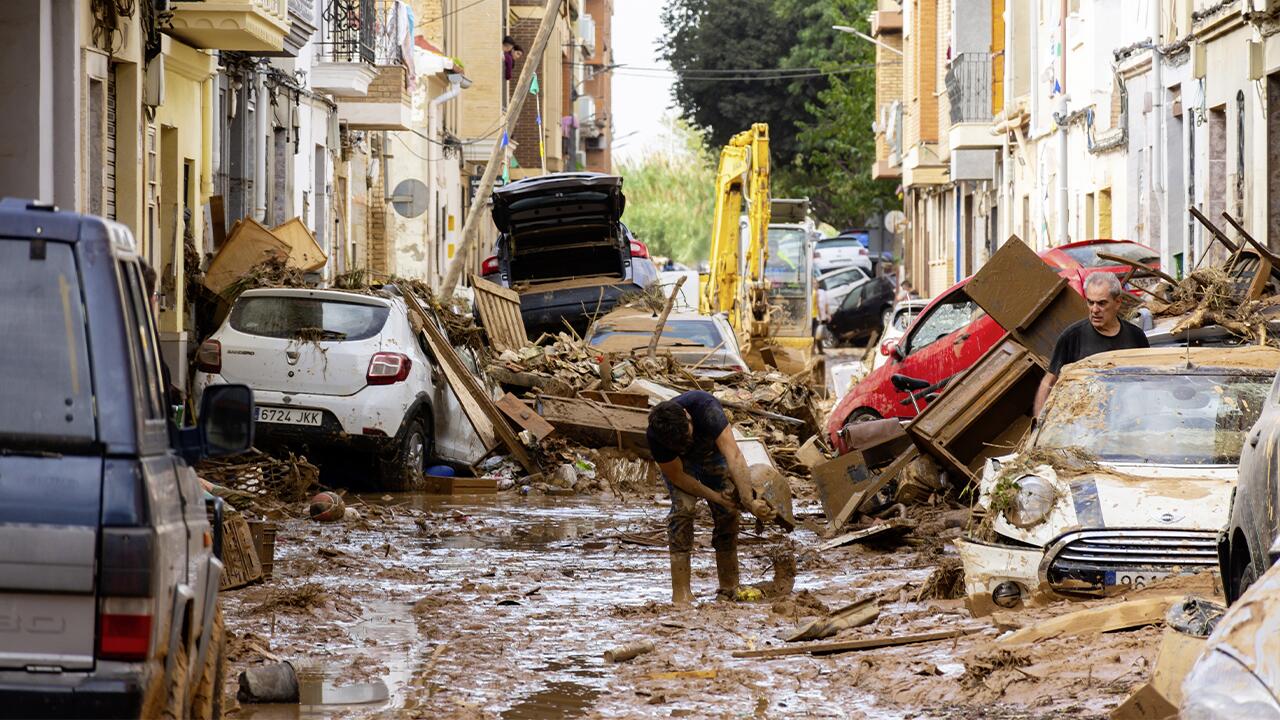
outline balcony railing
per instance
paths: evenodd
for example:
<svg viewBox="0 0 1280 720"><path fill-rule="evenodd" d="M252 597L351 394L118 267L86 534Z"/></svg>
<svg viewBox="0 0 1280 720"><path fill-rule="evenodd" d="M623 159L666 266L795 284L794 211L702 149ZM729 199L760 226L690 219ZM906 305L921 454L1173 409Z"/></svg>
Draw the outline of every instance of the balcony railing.
<svg viewBox="0 0 1280 720"><path fill-rule="evenodd" d="M991 94L992 88L991 67L992 61L989 53L971 53L960 53L952 61L946 75L946 87L950 103L950 118L952 124L979 122L990 122L993 116Z"/></svg>
<svg viewBox="0 0 1280 720"><path fill-rule="evenodd" d="M406 42L411 45L412 39L410 35L412 28L408 27L407 18L397 11L396 3L385 0L379 0L376 15L375 59L378 65L407 65L405 55L407 49Z"/></svg>
<svg viewBox="0 0 1280 720"><path fill-rule="evenodd" d="M377 26L377 10L374 0L323 0L325 4L322 13L324 27L322 40L319 44L320 55L324 60L336 62L362 62L372 65L376 58Z"/></svg>

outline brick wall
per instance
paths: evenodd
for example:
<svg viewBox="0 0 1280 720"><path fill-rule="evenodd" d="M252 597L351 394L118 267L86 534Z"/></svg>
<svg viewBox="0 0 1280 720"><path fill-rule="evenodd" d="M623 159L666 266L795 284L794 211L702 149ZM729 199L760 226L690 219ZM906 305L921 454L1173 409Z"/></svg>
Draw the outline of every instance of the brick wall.
<svg viewBox="0 0 1280 720"><path fill-rule="evenodd" d="M363 97L343 97L341 102L350 104L369 103L401 103L408 104L410 101L406 85L407 79L407 70L398 64L393 66L380 66L378 74L370 84L367 95Z"/></svg>
<svg viewBox="0 0 1280 720"><path fill-rule="evenodd" d="M371 186L368 189L367 231L368 243L368 254L365 266L374 273L388 274L389 268L388 258L390 253L387 232L387 209L384 198L385 169L380 161ZM380 146L375 135L370 134L370 159L380 156Z"/></svg>
<svg viewBox="0 0 1280 720"><path fill-rule="evenodd" d="M612 96L612 72L601 72L584 84L584 93L591 95L594 99L597 117L603 119L607 125L602 129L603 148L598 150L587 149L587 169L596 172L613 173L612 157L613 120L611 104ZM611 31L614 0L586 0L584 11L591 15L596 24L595 53L589 61L602 67L606 67L613 62Z"/></svg>
<svg viewBox="0 0 1280 720"><path fill-rule="evenodd" d="M903 99L903 84L904 68L901 56L882 48L877 48L876 91L876 122L891 119L885 109L893 103ZM876 139L876 152L877 168L888 168L889 147L885 134L887 128L882 128ZM900 50L903 44L901 34L882 34L878 38L882 43Z"/></svg>
<svg viewBox="0 0 1280 720"><path fill-rule="evenodd" d="M918 61L916 65L916 81L915 93L920 113L919 140L925 142L937 142L939 133L938 116L937 78L939 49L938 44L938 0L919 0L918 13L912 18L915 25L914 43L918 50Z"/></svg>
<svg viewBox="0 0 1280 720"><path fill-rule="evenodd" d="M529 169L540 168L539 139L535 97L529 95L521 111L512 137L518 144L515 153L515 157L521 167ZM525 49L527 55L521 60L516 62L509 90L510 95L514 94L518 79L523 72L524 66L530 59L528 54L533 47L541 17L522 17L509 27L509 33L518 45ZM513 0L511 5L542 5L535 0L527 0L520 2ZM547 87L545 73L539 71L539 82L541 87ZM550 56L556 49L548 42L547 55ZM548 122L544 116L544 123Z"/></svg>

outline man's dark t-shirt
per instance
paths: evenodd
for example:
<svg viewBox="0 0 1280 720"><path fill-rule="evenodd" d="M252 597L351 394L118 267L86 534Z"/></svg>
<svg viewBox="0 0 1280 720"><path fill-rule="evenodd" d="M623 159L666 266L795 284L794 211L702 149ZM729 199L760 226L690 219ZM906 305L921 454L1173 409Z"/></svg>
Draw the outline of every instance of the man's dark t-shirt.
<svg viewBox="0 0 1280 720"><path fill-rule="evenodd" d="M728 425L728 420L720 403L714 396L704 391L696 390L686 392L672 399L687 411L692 421L692 441L688 449L683 453L677 453L656 440L651 429L647 431L647 438L653 459L659 463L669 462L679 457L687 464L700 465L712 460L719 458L721 454L715 444L716 440Z"/></svg>
<svg viewBox="0 0 1280 720"><path fill-rule="evenodd" d="M1054 348L1049 371L1052 375L1059 375L1062 367L1099 353L1116 350L1150 347L1146 335L1136 326L1123 320L1119 320L1120 330L1115 336L1109 337L1098 332L1086 318L1068 327L1059 338Z"/></svg>

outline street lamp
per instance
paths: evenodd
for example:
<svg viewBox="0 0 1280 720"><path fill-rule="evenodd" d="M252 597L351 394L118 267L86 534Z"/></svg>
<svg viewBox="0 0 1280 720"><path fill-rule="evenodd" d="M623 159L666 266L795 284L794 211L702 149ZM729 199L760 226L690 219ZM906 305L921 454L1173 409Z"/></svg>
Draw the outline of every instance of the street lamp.
<svg viewBox="0 0 1280 720"><path fill-rule="evenodd" d="M832 29L838 31L854 35L900 56L904 55L902 51L878 40L850 26L838 25L833 25Z"/></svg>

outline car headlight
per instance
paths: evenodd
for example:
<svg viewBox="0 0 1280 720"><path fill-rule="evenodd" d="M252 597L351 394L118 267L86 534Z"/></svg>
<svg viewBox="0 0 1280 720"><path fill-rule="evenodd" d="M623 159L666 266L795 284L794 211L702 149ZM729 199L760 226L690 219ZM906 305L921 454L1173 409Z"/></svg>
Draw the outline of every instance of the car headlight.
<svg viewBox="0 0 1280 720"><path fill-rule="evenodd" d="M1018 489L1006 513L1009 522L1019 528L1026 528L1042 522L1049 514L1057 499L1057 492L1045 479L1034 475L1026 475L1017 480Z"/></svg>
<svg viewBox="0 0 1280 720"><path fill-rule="evenodd" d="M1213 650L1200 659L1184 681L1181 717L1185 720L1224 720L1240 718L1255 720L1280 720L1280 705L1271 691L1246 667L1224 652Z"/></svg>

